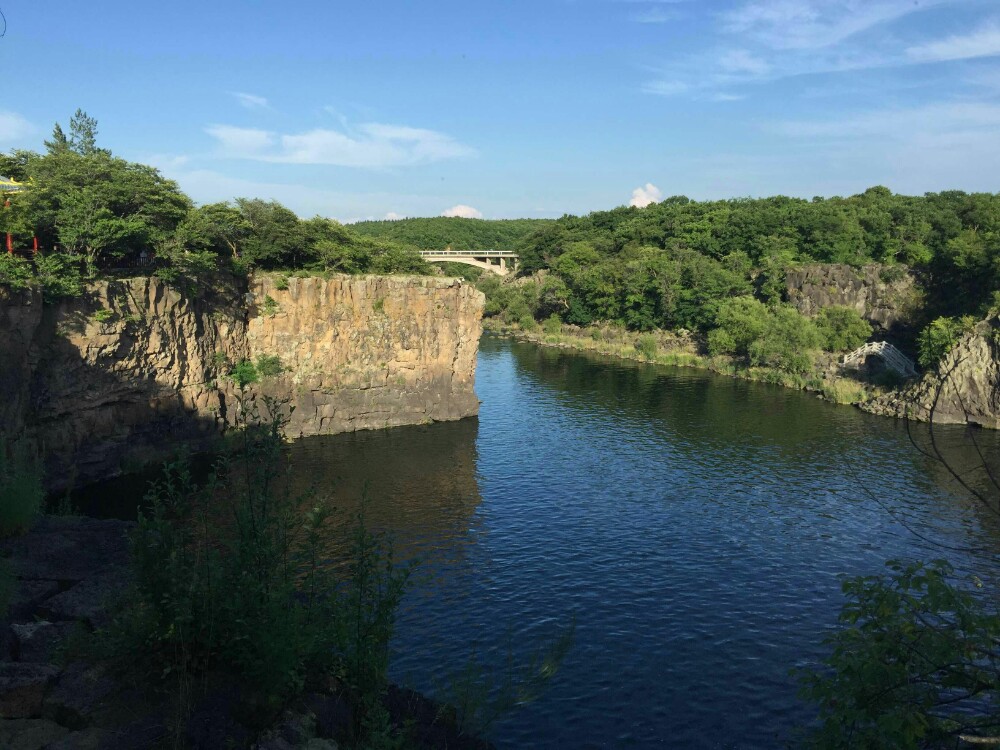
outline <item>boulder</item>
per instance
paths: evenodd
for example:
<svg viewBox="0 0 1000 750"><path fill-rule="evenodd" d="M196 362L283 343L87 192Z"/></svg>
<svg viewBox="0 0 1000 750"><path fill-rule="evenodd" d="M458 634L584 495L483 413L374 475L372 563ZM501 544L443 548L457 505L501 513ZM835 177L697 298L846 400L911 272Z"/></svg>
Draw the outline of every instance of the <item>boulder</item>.
<svg viewBox="0 0 1000 750"><path fill-rule="evenodd" d="M43 702L47 690L59 671L53 666L22 663L0 662L0 718L6 719L33 718L41 716Z"/></svg>
<svg viewBox="0 0 1000 750"><path fill-rule="evenodd" d="M37 750L41 748L48 748L59 747L57 743L67 735L69 730L53 722L42 719L15 719L13 720L0 720L0 748L7 750Z"/></svg>

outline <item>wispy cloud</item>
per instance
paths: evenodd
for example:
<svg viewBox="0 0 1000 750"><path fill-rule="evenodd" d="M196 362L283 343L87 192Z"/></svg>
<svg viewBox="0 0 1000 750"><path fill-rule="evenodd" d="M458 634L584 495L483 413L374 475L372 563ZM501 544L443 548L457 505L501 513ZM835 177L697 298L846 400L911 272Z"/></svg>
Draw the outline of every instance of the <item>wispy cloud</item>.
<svg viewBox="0 0 1000 750"><path fill-rule="evenodd" d="M630 19L635 22L642 24L662 24L677 19L681 14L675 9L654 6L632 15Z"/></svg>
<svg viewBox="0 0 1000 750"><path fill-rule="evenodd" d="M809 50L827 48L878 25L894 20L937 4L944 0L924 0L920 4L911 0L750 0L722 17L725 31L751 37L769 48Z"/></svg>
<svg viewBox="0 0 1000 750"><path fill-rule="evenodd" d="M808 121L783 121L766 127L781 136L800 138L827 138L837 140L846 140L869 137L909 138L915 133L921 133L925 136L984 130L1000 135L1000 105L970 102L947 102L902 109L887 109L853 115L849 117ZM907 127L902 127L900 123L908 123Z"/></svg>
<svg viewBox="0 0 1000 750"><path fill-rule="evenodd" d="M219 143L222 156L278 163L319 164L363 168L385 168L426 164L440 161L475 156L477 151L446 134L431 130L390 124L366 123L351 129L338 130L319 128L300 133L282 134L265 130L224 125L210 125L205 131Z"/></svg>
<svg viewBox="0 0 1000 750"><path fill-rule="evenodd" d="M269 101L265 97L243 92L229 92L236 99L240 105L248 109L266 109L270 107Z"/></svg>
<svg viewBox="0 0 1000 750"><path fill-rule="evenodd" d="M483 213L476 208L462 204L458 204L442 212L440 216L447 217L457 217L471 219L483 219Z"/></svg>
<svg viewBox="0 0 1000 750"><path fill-rule="evenodd" d="M13 142L31 135L35 133L35 128L29 121L19 114L7 111L0 111L0 143L6 143Z"/></svg>
<svg viewBox="0 0 1000 750"><path fill-rule="evenodd" d="M913 60L920 62L933 62L995 56L1000 55L1000 23L993 21L986 25L967 34L950 36L943 39L908 48L907 55Z"/></svg>

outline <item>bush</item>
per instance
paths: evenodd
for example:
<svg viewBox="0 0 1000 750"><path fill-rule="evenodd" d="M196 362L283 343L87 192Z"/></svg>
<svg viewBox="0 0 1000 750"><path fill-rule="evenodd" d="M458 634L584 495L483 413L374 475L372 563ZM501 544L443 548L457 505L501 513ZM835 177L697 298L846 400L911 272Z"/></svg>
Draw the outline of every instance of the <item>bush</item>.
<svg viewBox="0 0 1000 750"><path fill-rule="evenodd" d="M960 585L946 561L927 563L888 562L890 574L846 579L842 588L848 600L839 615L843 627L826 641L832 649L824 667L803 672L803 696L819 704L821 722L812 739L818 748L896 748L957 747L959 735L994 736L1000 732L1000 719L994 708L1000 695L1000 675L996 645L1000 639L1000 614L991 598L979 589L983 583L973 578L972 587Z"/></svg>
<svg viewBox="0 0 1000 750"><path fill-rule="evenodd" d="M870 324L866 321L852 308L836 306L821 309L814 322L823 340L823 349L833 352L848 351L858 348L871 337L873 330Z"/></svg>
<svg viewBox="0 0 1000 750"><path fill-rule="evenodd" d="M545 333L552 334L557 334L561 332L562 328L562 322L557 314L553 313L543 322L542 327Z"/></svg>
<svg viewBox="0 0 1000 750"><path fill-rule="evenodd" d="M25 532L40 512L45 495L41 465L37 458L24 441L19 440L7 447L0 440L0 513L0 538L19 534Z"/></svg>
<svg viewBox="0 0 1000 750"><path fill-rule="evenodd" d="M0 251L0 285L15 290L27 289L33 285L34 275L31 263L25 259Z"/></svg>
<svg viewBox="0 0 1000 750"><path fill-rule="evenodd" d="M730 354L743 357L753 366L771 367L791 373L803 373L812 367L813 351L819 348L821 340L815 325L788 305L780 305L770 308L752 297L737 297L721 303L715 318L717 327L708 333L708 352L713 355Z"/></svg>
<svg viewBox="0 0 1000 750"><path fill-rule="evenodd" d="M951 350L955 345L960 337L974 327L975 322L973 318L967 316L962 318L942 317L936 319L923 329L918 336L918 362L923 368L928 369L935 367Z"/></svg>
<svg viewBox="0 0 1000 750"><path fill-rule="evenodd" d="M659 346L655 336L647 334L639 336L635 344L635 350L647 359L654 359L659 350Z"/></svg>
<svg viewBox="0 0 1000 750"><path fill-rule="evenodd" d="M275 355L262 355L258 356L255 366L256 372L260 379L272 378L278 376L284 372L284 367L279 357Z"/></svg>
<svg viewBox="0 0 1000 750"><path fill-rule="evenodd" d="M332 675L343 679L355 704L356 732L383 730L375 706L386 687L389 645L398 606L409 576L409 568L395 565L388 542L367 530L362 502L346 579L340 578L327 550L333 514L326 503L291 494L282 483L284 405L265 398L262 406L245 392L240 396L238 429L205 483L195 482L186 458L168 465L151 489L132 538L135 585L105 640L108 653L125 660L123 666L184 693L213 675L241 688L242 709L265 726L288 700L310 686L319 687Z"/></svg>
<svg viewBox="0 0 1000 750"><path fill-rule="evenodd" d="M83 294L83 286L80 271L80 260L75 256L63 253L53 253L36 255L35 262L37 279L46 301L55 301L59 299L79 297Z"/></svg>

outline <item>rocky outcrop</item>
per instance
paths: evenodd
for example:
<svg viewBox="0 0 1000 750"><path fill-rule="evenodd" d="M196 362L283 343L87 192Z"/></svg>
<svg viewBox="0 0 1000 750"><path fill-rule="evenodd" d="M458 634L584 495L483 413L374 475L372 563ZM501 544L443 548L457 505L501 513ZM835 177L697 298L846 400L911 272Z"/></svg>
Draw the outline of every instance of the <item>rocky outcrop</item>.
<svg viewBox="0 0 1000 750"><path fill-rule="evenodd" d="M339 276L327 280L320 278L292 278L280 284L272 277L259 278L252 286L253 305L247 333L248 353L253 361L262 355L279 357L284 373L261 386L265 394L292 398L296 408L287 429L290 435L303 436L458 419L478 412L478 402L472 387L481 328L482 295L473 287L458 280L416 277Z"/></svg>
<svg viewBox="0 0 1000 750"><path fill-rule="evenodd" d="M291 437L463 418L479 411L473 388L483 296L459 280L424 277L337 276L330 278L293 278L280 285L267 276L248 282L234 278L184 289L152 277L93 283L82 298L45 306L37 292L0 295L0 432L27 436L41 448L52 489L107 476L159 459L181 442L201 449L233 421L237 391L227 374L233 362L276 356L285 372L260 384L260 390L295 405L289 430Z"/></svg>
<svg viewBox="0 0 1000 750"><path fill-rule="evenodd" d="M844 264L810 264L789 269L786 274L787 292L789 300L801 314L813 316L822 308L833 306L845 306L855 310L876 328L887 331L906 321L919 302L920 292L914 277L903 267L872 264L857 268Z"/></svg>
<svg viewBox="0 0 1000 750"><path fill-rule="evenodd" d="M964 335L941 363L938 372L927 373L923 379L909 388L883 396L863 404L861 408L876 414L929 421L933 409L933 422L944 424L973 424L1000 430L1000 316L995 316L978 324L975 329Z"/></svg>

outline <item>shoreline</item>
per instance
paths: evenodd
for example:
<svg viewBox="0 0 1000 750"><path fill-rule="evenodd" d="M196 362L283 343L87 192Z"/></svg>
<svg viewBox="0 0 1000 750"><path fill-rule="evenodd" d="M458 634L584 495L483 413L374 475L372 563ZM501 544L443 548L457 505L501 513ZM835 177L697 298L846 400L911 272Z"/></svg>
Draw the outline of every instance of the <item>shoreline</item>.
<svg viewBox="0 0 1000 750"><path fill-rule="evenodd" d="M484 318L483 329L485 333L544 346L598 354L628 361L698 369L746 381L764 383L814 393L820 398L838 405L847 405L859 408L861 404L889 392L876 386L836 375L837 357L825 352L812 372L806 375L793 374L770 368L745 367L730 357L714 357L698 353L696 341L690 334L681 334L660 330L648 333L638 333L608 326L577 329L563 325L559 332L540 330L527 332L516 325L508 325ZM656 342L656 349L645 352L637 345L640 337L652 337Z"/></svg>

